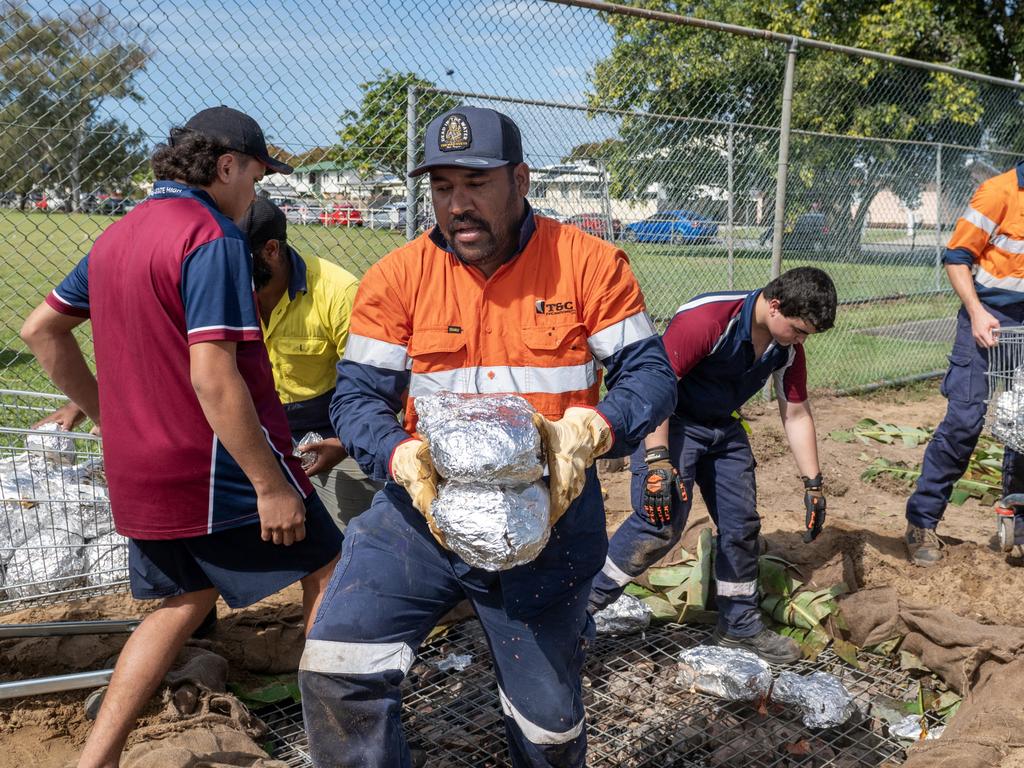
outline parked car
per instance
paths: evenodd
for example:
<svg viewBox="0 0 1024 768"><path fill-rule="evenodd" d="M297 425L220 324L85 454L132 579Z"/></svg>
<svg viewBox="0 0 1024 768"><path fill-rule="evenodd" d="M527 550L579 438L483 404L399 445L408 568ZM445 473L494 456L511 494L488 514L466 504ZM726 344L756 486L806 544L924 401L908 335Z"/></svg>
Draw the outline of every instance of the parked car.
<svg viewBox="0 0 1024 768"><path fill-rule="evenodd" d="M324 226L361 226L363 222L363 218L359 209L352 205L343 203L344 204L334 204L328 207L320 214L319 219Z"/></svg>
<svg viewBox="0 0 1024 768"><path fill-rule="evenodd" d="M135 206L136 202L125 198L107 197L97 202L94 212L104 215L122 215L126 213Z"/></svg>
<svg viewBox="0 0 1024 768"><path fill-rule="evenodd" d="M708 242L717 237L718 227L711 219L692 211L680 209L658 213L643 220L627 225L623 232L623 239L630 241L650 243L672 243L676 244Z"/></svg>
<svg viewBox="0 0 1024 768"><path fill-rule="evenodd" d="M616 218L611 220L612 231L608 232L608 221L604 214L598 213L585 213L571 216L566 219L565 223L573 225L587 233L606 240L618 239L622 232L622 222Z"/></svg>
<svg viewBox="0 0 1024 768"><path fill-rule="evenodd" d="M783 250L823 251L826 246L829 233L829 228L825 213L817 212L806 212L798 216L792 228L784 232L783 239Z"/></svg>
<svg viewBox="0 0 1024 768"><path fill-rule="evenodd" d="M404 229L406 225L406 202L384 204L368 209L365 225L375 229Z"/></svg>
<svg viewBox="0 0 1024 768"><path fill-rule="evenodd" d="M279 206L284 213L289 224L303 224L318 223L325 209L317 201L299 200L292 200L287 203Z"/></svg>
<svg viewBox="0 0 1024 768"><path fill-rule="evenodd" d="M552 208L538 207L533 207L533 210L536 215L539 215L556 220L560 222L566 222L568 217Z"/></svg>

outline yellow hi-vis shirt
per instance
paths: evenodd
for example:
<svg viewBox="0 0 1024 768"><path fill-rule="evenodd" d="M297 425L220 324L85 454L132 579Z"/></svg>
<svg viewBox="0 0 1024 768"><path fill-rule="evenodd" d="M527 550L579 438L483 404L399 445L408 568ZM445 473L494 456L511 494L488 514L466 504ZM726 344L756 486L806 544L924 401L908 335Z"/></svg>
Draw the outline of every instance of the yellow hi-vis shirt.
<svg viewBox="0 0 1024 768"><path fill-rule="evenodd" d="M277 391L291 421L294 408L289 406L333 392L336 380L336 367L345 350L349 332L349 324L359 281L343 268L316 257L303 257L289 247L288 252L291 262L291 276L288 288L273 310L268 323L263 326L264 341L267 347Z"/></svg>

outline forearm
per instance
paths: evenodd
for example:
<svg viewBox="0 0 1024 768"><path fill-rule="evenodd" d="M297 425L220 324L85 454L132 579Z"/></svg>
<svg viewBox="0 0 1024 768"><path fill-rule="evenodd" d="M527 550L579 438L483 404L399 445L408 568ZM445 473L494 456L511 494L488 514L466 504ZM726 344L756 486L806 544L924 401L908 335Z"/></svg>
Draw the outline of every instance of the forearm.
<svg viewBox="0 0 1024 768"><path fill-rule="evenodd" d="M654 431L647 436L644 441L644 447L648 450L655 447L661 446L668 447L669 424L669 420L666 419L656 427Z"/></svg>
<svg viewBox="0 0 1024 768"><path fill-rule="evenodd" d="M596 407L614 429L614 443L606 456L611 458L629 455L671 414L676 405L677 383L660 339L655 336L627 346L618 353L604 361L607 371L608 394Z"/></svg>
<svg viewBox="0 0 1024 768"><path fill-rule="evenodd" d="M97 381L85 360L77 341L71 329L82 321L60 315L45 305L40 305L29 317L21 329L21 337L56 386L84 411L96 425L100 424L100 411Z"/></svg>
<svg viewBox="0 0 1024 768"><path fill-rule="evenodd" d="M782 414L784 429L799 472L803 476L813 478L820 473L815 425L808 403L792 404L779 403Z"/></svg>
<svg viewBox="0 0 1024 768"><path fill-rule="evenodd" d="M336 390L330 406L331 421L337 434L348 453L371 479L385 481L389 479L389 464L394 447L410 436L397 421L397 414L402 406L403 394L408 387L409 375L407 371L396 371L345 360L338 365L339 375Z"/></svg>
<svg viewBox="0 0 1024 768"><path fill-rule="evenodd" d="M972 315L983 307L978 297L974 284L974 280L970 267L964 264L957 264L951 263L945 265L948 278L953 289L961 300L968 314Z"/></svg>
<svg viewBox="0 0 1024 768"><path fill-rule="evenodd" d="M232 372L193 371L193 386L204 414L217 438L238 464L258 493L277 491L289 485L260 425L250 393L240 373L236 369Z"/></svg>

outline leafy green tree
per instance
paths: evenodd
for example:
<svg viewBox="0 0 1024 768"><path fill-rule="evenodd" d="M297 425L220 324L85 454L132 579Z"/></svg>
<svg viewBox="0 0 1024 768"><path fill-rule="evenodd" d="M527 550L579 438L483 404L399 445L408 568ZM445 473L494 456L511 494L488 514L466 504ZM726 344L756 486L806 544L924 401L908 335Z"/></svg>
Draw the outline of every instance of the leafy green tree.
<svg viewBox="0 0 1024 768"><path fill-rule="evenodd" d="M891 188L912 207L926 183L935 176L935 148L914 142L942 142L980 148L995 144L1014 151L1024 148L1024 110L1019 92L948 75L805 47L798 50L792 122L790 190L793 212L807 207L830 208L835 225L835 243L855 249L870 202L882 189ZM615 43L610 55L595 65L591 106L642 111L661 117L626 116L620 133L630 152L621 160L617 187L637 196L654 181L679 198L714 179L721 186L721 147L732 122L734 154L743 164L736 188L747 182L762 189L775 175L786 46L700 29L608 14L604 18L612 27ZM1017 74L1023 45L1007 33L1020 28L1020 15L1010 0L981 0L977 3L940 3L929 0L704 0L695 3L672 0L644 0L643 7L863 47L926 61L935 61L1011 79ZM954 152L944 158L944 184L968 184L963 159ZM887 143L870 139L895 139L907 143ZM819 134L850 137L836 140Z"/></svg>
<svg viewBox="0 0 1024 768"><path fill-rule="evenodd" d="M76 210L85 189L126 185L138 164L145 161L142 134L100 114L104 99L142 99L134 87L134 76L144 68L151 54L144 47L128 38L118 20L102 6L79 6L59 15L35 14L23 0L8 0L0 5L0 188L25 196L31 190L43 187L60 189L70 193Z"/></svg>
<svg viewBox="0 0 1024 768"><path fill-rule="evenodd" d="M417 111L418 140L429 122L442 113L457 106L459 101L453 97L432 92L435 84L412 73L399 73L385 70L378 79L359 84L363 94L359 110L346 110L341 116L342 127L338 134L340 139L335 159L354 168L364 176L381 169L404 179L406 168L407 124L407 101L409 87L418 88Z"/></svg>

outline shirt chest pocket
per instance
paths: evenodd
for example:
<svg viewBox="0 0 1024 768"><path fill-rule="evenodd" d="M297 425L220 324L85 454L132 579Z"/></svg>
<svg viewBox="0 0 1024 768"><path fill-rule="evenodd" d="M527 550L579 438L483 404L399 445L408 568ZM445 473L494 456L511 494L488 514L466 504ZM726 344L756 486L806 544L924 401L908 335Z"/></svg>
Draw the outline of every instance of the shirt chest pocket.
<svg viewBox="0 0 1024 768"><path fill-rule="evenodd" d="M338 355L327 339L302 337L282 337L274 342L274 364L281 374L296 383L312 387L319 385L325 377L333 377Z"/></svg>
<svg viewBox="0 0 1024 768"><path fill-rule="evenodd" d="M416 329L411 336L407 347L409 356L414 359L414 369L416 361L424 365L442 365L446 368L454 368L459 367L463 364L465 356L466 339L464 334L449 332L448 327Z"/></svg>
<svg viewBox="0 0 1024 768"><path fill-rule="evenodd" d="M575 365L589 361L592 357L588 344L588 338L585 326L581 322L553 326L525 326L520 329L525 354L531 359L525 362L540 362L550 366L557 360L559 365Z"/></svg>

